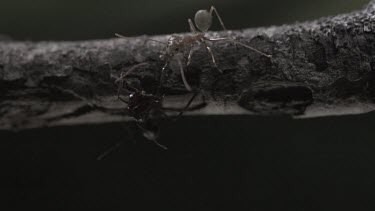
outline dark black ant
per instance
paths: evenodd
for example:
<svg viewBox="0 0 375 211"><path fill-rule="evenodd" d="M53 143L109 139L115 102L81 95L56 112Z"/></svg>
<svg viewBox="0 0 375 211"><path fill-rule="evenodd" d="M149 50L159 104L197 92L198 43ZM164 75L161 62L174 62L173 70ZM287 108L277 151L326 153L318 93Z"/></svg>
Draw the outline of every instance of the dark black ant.
<svg viewBox="0 0 375 211"><path fill-rule="evenodd" d="M182 116L185 111L194 110L202 108L207 105L202 95L203 102L200 103L194 106L191 105L195 98L198 96L199 92L195 92L190 99L186 105L182 108L172 108L163 106L164 95L160 94L160 89L154 94L149 93L133 86L127 80L129 75L136 69L143 66L145 66L149 63L141 63L136 65L135 65L127 71L123 71L120 76L115 82L118 86L117 98L123 102L127 104L126 113L135 120L137 125L143 132L143 136L157 145L163 149L167 149L166 147L157 142L157 139L159 134L159 130L154 120L161 117L170 120L176 120ZM111 148L98 157L98 160L100 160L110 152L117 148L117 144L116 146ZM175 117L169 117L166 112L168 111L179 112ZM127 100L121 97L122 93L125 93L127 96Z"/></svg>
<svg viewBox="0 0 375 211"><path fill-rule="evenodd" d="M128 83L127 78L134 70L142 66L146 66L148 63L142 63L135 65L126 72L122 72L119 78L115 82L118 86L118 91L117 95L118 99L122 101L127 104L126 111L129 116L136 120L138 126L144 131L143 134L146 138L154 142L162 148L167 149L156 141L157 136L158 138L157 128L153 122L154 119L161 117L172 120L175 120L180 117L188 110L193 110L201 108L207 104L203 102L198 105L191 107L190 106L198 94L200 92L195 92L189 101L184 108L168 108L163 106L163 102L164 96L160 94L160 90L155 94L146 93L144 90L141 90L132 86ZM179 111L178 115L172 118L165 113L168 111ZM122 90L128 95L128 99L123 99L121 95Z"/></svg>

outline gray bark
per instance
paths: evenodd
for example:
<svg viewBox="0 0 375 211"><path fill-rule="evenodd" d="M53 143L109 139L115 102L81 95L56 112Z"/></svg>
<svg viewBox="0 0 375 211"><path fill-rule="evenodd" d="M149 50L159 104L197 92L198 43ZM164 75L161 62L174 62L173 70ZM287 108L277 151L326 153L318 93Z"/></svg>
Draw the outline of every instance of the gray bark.
<svg viewBox="0 0 375 211"><path fill-rule="evenodd" d="M186 70L187 79L195 90L199 90L208 98L209 106L194 113L205 115L217 113L224 114L286 114L306 116L314 116L372 111L375 107L375 70L375 1L372 2L362 10L347 14L297 24L224 32L209 32L207 37L224 37L229 35L241 41L273 56L271 60L248 49L226 41L211 43L221 73L215 69L203 47L195 52L190 66ZM145 91L151 93L158 88L161 69L165 62L158 58L163 45L147 41L147 35L128 39L118 39L66 42L27 42L0 40L0 129L16 129L60 125L99 123L128 120L123 111L126 105L116 99L116 86L114 82L121 72L144 61L149 64L132 73L133 82L138 82ZM172 60L167 70L168 77L163 81L162 90L167 96L166 104L178 107L186 102L186 91L183 85L176 62ZM162 35L150 38L166 41L171 35Z"/></svg>

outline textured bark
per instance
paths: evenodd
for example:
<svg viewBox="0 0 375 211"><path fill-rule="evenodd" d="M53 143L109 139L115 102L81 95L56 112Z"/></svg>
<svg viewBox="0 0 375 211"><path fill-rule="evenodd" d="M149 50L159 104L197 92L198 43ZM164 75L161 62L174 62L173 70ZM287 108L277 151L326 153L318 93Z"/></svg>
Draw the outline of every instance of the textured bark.
<svg viewBox="0 0 375 211"><path fill-rule="evenodd" d="M207 33L208 37L222 37L230 35L241 41L273 56L271 60L247 49L229 42L216 42L211 44L222 74L214 68L203 46L194 54L191 65L186 70L187 79L196 90L201 90L211 105L195 113L204 115L217 113L226 114L240 113L285 114L312 116L370 111L374 109L375 91L375 1L360 11L321 19L314 21L287 25L237 31ZM159 85L161 69L165 62L158 58L163 46L158 43L146 41L147 35L130 39L119 39L67 42L23 42L4 40L0 42L0 128L13 129L81 123L97 123L127 120L123 112L124 104L116 99L116 86L113 82L121 72L141 62L148 62L147 66L138 69L130 77L146 91L152 93ZM175 106L183 105L186 92L181 79L177 64L173 59L167 71L168 75L163 82L162 89L167 96L166 103ZM164 41L168 39L170 35L151 37Z"/></svg>

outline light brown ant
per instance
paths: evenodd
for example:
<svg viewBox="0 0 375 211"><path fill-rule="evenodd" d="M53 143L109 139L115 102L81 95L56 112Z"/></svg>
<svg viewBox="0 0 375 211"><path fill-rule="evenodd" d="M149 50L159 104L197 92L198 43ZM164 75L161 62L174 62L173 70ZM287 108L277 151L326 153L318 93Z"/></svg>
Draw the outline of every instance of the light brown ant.
<svg viewBox="0 0 375 211"><path fill-rule="evenodd" d="M230 41L234 43L242 46L254 51L266 57L271 58L272 56L264 53L250 46L229 37L213 38L209 38L204 35L208 31L212 24L213 14L214 11L222 27L225 31L227 30L218 12L213 5L209 10L198 10L195 15L194 22L189 18L188 21L192 35L183 35L185 36L173 35L171 36L166 43L157 40L149 39L148 40L157 42L161 43L165 45L163 53L160 57L167 60L162 69L161 77L161 81L163 81L164 74L165 70L169 63L171 59L175 58L180 68L181 77L183 82L186 89L191 92L193 90L187 81L185 75L184 69L182 64L182 60L184 56L184 52L188 50L189 52L187 60L186 66L190 65L194 50L195 45L200 44L204 45L208 53L211 58L213 64L219 72L222 72L218 67L215 57L211 48L207 45L206 41ZM117 34L115 35L119 37L125 38L127 37ZM196 29L197 27L199 31Z"/></svg>

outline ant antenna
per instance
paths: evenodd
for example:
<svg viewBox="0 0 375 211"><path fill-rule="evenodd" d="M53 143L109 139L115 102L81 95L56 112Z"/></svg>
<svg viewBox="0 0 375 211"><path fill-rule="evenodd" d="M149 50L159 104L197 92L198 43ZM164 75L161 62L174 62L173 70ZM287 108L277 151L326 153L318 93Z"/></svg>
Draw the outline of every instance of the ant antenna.
<svg viewBox="0 0 375 211"><path fill-rule="evenodd" d="M212 12L216 12L215 13L221 25L225 32L226 30L227 32L227 29L224 24L224 23L221 18L218 12L215 7L214 5L213 7L214 3L213 0L211 0L212 4L212 5L210 9L210 13L212 17Z"/></svg>
<svg viewBox="0 0 375 211"><path fill-rule="evenodd" d="M262 52L250 46L238 41L231 38L229 40L236 44L240 45L256 52L266 57L271 58L272 58L272 55L269 55Z"/></svg>
<svg viewBox="0 0 375 211"><path fill-rule="evenodd" d="M169 45L166 43L161 41L148 38L146 39L148 40L160 43L164 45ZM119 37L120 38L124 38L128 39L131 37L127 37L116 33L115 36Z"/></svg>
<svg viewBox="0 0 375 211"><path fill-rule="evenodd" d="M271 59L272 57L272 55L269 55L258 50L250 46L245 44L230 37L225 37L223 38L212 38L214 39L205 38L203 39L210 41L222 41L226 40L240 45L256 52L262 55Z"/></svg>

